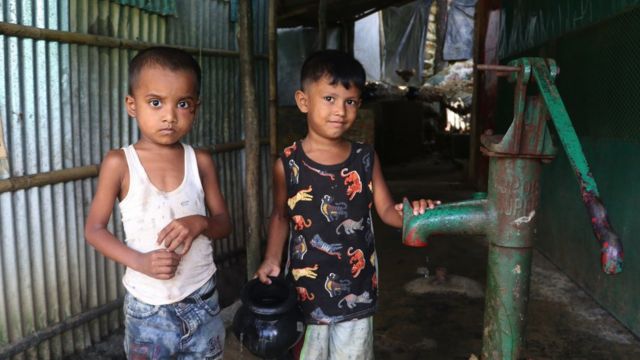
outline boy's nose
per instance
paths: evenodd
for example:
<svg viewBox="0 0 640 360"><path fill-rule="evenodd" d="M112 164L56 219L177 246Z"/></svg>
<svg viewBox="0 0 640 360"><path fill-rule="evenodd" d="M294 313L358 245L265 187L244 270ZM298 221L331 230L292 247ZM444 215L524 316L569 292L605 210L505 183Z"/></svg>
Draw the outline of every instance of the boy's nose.
<svg viewBox="0 0 640 360"><path fill-rule="evenodd" d="M163 122L172 123L178 122L177 121L177 116L176 112L172 109L168 109L170 110L166 111L163 117Z"/></svg>
<svg viewBox="0 0 640 360"><path fill-rule="evenodd" d="M336 104L334 107L334 114L338 116L344 116L345 112L346 114L345 104L343 103L336 103Z"/></svg>

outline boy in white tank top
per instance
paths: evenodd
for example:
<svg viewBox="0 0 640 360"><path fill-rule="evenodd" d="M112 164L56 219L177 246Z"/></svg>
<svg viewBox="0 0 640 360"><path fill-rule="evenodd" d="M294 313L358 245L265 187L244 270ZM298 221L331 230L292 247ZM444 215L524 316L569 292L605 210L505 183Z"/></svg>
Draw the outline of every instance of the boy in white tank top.
<svg viewBox="0 0 640 360"><path fill-rule="evenodd" d="M127 113L136 120L140 130L140 140L133 145L110 151L102 162L96 191L86 223L85 234L87 241L105 256L126 266L123 283L127 291L125 298L125 352L128 358L155 359L175 358L182 359L222 359L225 330L220 318L211 240L226 237L232 229L226 204L220 190L216 170L210 154L182 144L180 140L191 130L199 104L200 68L196 61L184 51L161 46L141 51L131 61L129 71L129 93L125 100ZM117 198L126 235L125 244L116 238L107 227Z"/></svg>

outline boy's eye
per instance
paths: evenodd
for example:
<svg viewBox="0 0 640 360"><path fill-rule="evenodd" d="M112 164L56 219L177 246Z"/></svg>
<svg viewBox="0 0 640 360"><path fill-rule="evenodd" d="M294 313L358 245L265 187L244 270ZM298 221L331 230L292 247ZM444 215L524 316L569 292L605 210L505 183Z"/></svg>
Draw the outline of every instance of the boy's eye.
<svg viewBox="0 0 640 360"><path fill-rule="evenodd" d="M346 101L347 105L348 105L352 106L357 105L357 101L352 99L350 99Z"/></svg>
<svg viewBox="0 0 640 360"><path fill-rule="evenodd" d="M160 100L156 99L153 99L149 101L149 104L153 107L159 107L161 104Z"/></svg>
<svg viewBox="0 0 640 360"><path fill-rule="evenodd" d="M179 107L177 108L186 109L190 107L190 105L188 101L187 101L179 101L177 105Z"/></svg>
<svg viewBox="0 0 640 360"><path fill-rule="evenodd" d="M326 96L325 95L324 100L328 102L333 102L334 98L331 96Z"/></svg>

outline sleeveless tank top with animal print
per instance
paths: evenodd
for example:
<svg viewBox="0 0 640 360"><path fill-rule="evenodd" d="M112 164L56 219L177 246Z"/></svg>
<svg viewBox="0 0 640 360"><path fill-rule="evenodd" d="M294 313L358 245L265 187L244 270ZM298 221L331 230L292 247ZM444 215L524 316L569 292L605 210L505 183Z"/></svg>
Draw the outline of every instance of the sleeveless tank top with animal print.
<svg viewBox="0 0 640 360"><path fill-rule="evenodd" d="M315 162L305 155L300 140L285 149L280 156L284 166L288 197L287 204L290 221L290 234L288 252L287 272L294 282L306 321L311 324L330 324L370 316L375 312L377 295L377 260L375 252L371 210L373 200L372 183L374 152L370 145L351 142L351 154L345 162L334 165L323 165Z"/></svg>

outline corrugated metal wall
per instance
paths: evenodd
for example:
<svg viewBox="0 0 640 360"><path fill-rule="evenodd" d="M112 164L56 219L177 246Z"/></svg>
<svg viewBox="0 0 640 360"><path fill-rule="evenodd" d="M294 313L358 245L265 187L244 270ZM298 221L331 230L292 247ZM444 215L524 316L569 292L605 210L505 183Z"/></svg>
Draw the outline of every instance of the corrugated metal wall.
<svg viewBox="0 0 640 360"><path fill-rule="evenodd" d="M136 51L0 35L0 115L10 162L9 173L0 173L2 179L97 164L108 150L134 142L139 137L135 122L129 119L122 104L127 90L127 63ZM64 320L120 298L124 293L121 283L123 268L99 255L85 243L83 235L84 220L95 188L95 178L0 193L0 348ZM105 0L5 0L0 3L0 22L156 43L165 43L202 48L236 50L235 24L229 22L229 1L219 0L178 1L176 17L165 17ZM197 125L188 142L201 146L242 141L242 123L239 96L239 69L237 56L199 55L197 57L203 68L203 102ZM225 196L230 206L235 226L234 235L215 244L216 257L237 253L243 248L243 150L239 150L215 155ZM44 342L16 358L59 358L96 342L120 326L121 309L115 311ZM256 54L266 54L266 1L254 1L254 12ZM266 115L267 61L263 56L257 60L257 87L263 136L267 133ZM123 238L120 215L116 208L112 229L118 237ZM268 148L264 147L263 167L268 174ZM266 179L261 190L266 194Z"/></svg>
<svg viewBox="0 0 640 360"><path fill-rule="evenodd" d="M580 197L579 186L564 151L560 150L557 158L550 164L543 166L541 182L541 205L537 233L536 246L610 312L636 334L640 335L640 260L640 223L637 218L637 205L640 201L640 168L637 154L640 150L640 124L637 119L640 108L640 71L638 57L640 46L640 5L630 8L626 6L616 14L608 12L604 14L590 12L590 18L609 18L581 30L568 33L556 33L554 41L546 41L540 46L527 49L523 56L543 56L555 59L560 68L560 73L556 81L559 91L575 128L609 214L610 220L624 244L625 262L622 274L612 276L604 275L600 268L599 247L592 231L590 221ZM511 120L513 85L502 88L499 106L503 125ZM595 9L597 1L563 1L552 14L564 9L565 13L578 14L581 8L570 6L591 3ZM530 13L529 19L544 17L546 13ZM539 7L538 1L530 0L530 8ZM628 4L632 1L611 2Z"/></svg>

